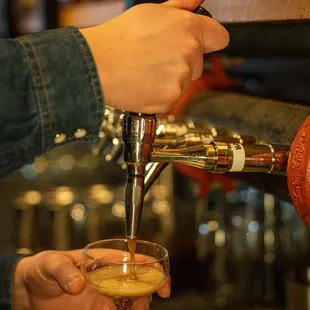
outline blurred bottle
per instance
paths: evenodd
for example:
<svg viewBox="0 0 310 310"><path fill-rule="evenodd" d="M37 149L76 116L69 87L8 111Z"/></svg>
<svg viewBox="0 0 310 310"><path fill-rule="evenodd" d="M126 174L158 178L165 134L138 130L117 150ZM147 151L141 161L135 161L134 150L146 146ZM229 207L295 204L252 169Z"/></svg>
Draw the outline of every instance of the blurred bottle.
<svg viewBox="0 0 310 310"><path fill-rule="evenodd" d="M46 10L45 10L47 2L51 1L37 0L11 0L10 5L10 10L12 30L12 36L14 37L36 32L43 31L46 27Z"/></svg>
<svg viewBox="0 0 310 310"><path fill-rule="evenodd" d="M0 1L0 38L6 38L10 37L10 31L9 12L9 0L2 0L4 1Z"/></svg>
<svg viewBox="0 0 310 310"><path fill-rule="evenodd" d="M59 12L59 26L63 27L71 25L81 28L86 27L97 25L109 20L118 15L124 11L126 7L124 0L62 0L58 0Z"/></svg>
<svg viewBox="0 0 310 310"><path fill-rule="evenodd" d="M126 7L124 0L57 0L53 1L47 0L11 0L9 3L9 7L12 32L10 36L15 37L30 33L39 32L48 29L54 29L60 27L65 27L71 25L81 28L97 25L109 20L123 12ZM1 33L3 27L0 22L0 37ZM3 13L0 10L0 19L2 22L1 14ZM0 9L3 10L1 6Z"/></svg>

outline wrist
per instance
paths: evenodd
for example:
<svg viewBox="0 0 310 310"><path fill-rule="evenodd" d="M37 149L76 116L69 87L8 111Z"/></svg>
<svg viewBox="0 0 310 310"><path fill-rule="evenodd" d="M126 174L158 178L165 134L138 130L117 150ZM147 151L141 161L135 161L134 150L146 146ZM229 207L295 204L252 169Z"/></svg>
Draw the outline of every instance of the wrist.
<svg viewBox="0 0 310 310"><path fill-rule="evenodd" d="M26 267L28 263L32 258L33 257L26 257L22 259L21 259L17 265L15 269L14 273L12 277L11 293L12 305L12 309L17 310L30 310L29 299L29 295L26 284L25 283L24 276L24 272Z"/></svg>
<svg viewBox="0 0 310 310"><path fill-rule="evenodd" d="M84 38L91 52L94 62L96 66L98 75L102 90L104 94L104 103L111 107L115 107L113 97L114 93L119 91L119 83L117 83L117 90L114 89L114 82L116 79L113 75L115 71L109 69L112 65L112 69L116 65L117 61L115 55L115 50L117 47L115 43L111 42L109 26L109 22L105 23L105 24L97 26L82 29L78 29Z"/></svg>

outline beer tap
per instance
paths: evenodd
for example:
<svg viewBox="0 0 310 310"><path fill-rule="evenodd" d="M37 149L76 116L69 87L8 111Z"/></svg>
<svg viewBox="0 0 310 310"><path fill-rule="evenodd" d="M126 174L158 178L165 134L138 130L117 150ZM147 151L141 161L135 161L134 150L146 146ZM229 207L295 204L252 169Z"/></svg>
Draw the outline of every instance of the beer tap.
<svg viewBox="0 0 310 310"><path fill-rule="evenodd" d="M144 194L149 187L151 183L155 180L166 164L173 163L179 163L217 173L234 172L259 172L285 174L287 165L290 146L286 145L256 144L243 144L228 137L226 142L220 142L215 139L206 143L200 141L194 146L172 148L168 147L155 147L155 139L156 117L151 115L147 115L131 113L124 113L123 122L124 160L127 164L127 177L125 203L126 209L127 238L137 238L143 204ZM157 163L148 169L146 168L149 163ZM148 172L146 179L145 175L146 169Z"/></svg>
<svg viewBox="0 0 310 310"><path fill-rule="evenodd" d="M114 139L123 140L123 157L119 156L119 152L113 152L110 160L115 159L122 166L127 167L126 193L125 197L127 237L133 239L138 236L144 196L156 179L169 163L178 163L215 173L240 172L276 174L284 175L287 177L291 198L300 216L310 225L310 199L307 200L306 187L310 182L307 175L301 179L296 172L300 173L299 166L305 166L308 162L308 148L303 148L299 145L310 144L310 117L302 125L291 144L276 144L259 141L253 136L243 136L231 130L224 128L217 128L208 122L186 117L179 119L170 118L164 119L158 118L154 115L118 111L107 106L105 116L99 141L96 145L94 155L100 155L104 149L104 155L108 155L112 149L107 150L107 145L111 145ZM301 171L305 174L309 170L304 169ZM202 7L204 15L209 16Z"/></svg>
<svg viewBox="0 0 310 310"><path fill-rule="evenodd" d="M153 115L146 115L119 111L106 107L106 117L102 127L103 134L93 149L106 156L110 154L106 151L102 152L102 149L106 149L106 144L111 145L113 139L123 140L124 148L123 156L113 158L122 166L125 162L129 173L127 180L127 193L126 197L127 205L126 213L128 236L133 238L137 234L143 205L143 198L151 186L169 163L179 163L216 173L235 172L257 172L285 174L288 160L290 145L275 145L258 141L256 137L241 135L227 128L217 128L208 122L186 117L175 119L158 119Z"/></svg>

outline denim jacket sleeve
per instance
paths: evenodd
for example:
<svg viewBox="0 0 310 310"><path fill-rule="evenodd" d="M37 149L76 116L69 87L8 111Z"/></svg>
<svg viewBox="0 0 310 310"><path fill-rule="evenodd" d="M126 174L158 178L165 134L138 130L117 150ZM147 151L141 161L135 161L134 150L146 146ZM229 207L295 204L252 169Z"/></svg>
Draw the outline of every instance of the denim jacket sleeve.
<svg viewBox="0 0 310 310"><path fill-rule="evenodd" d="M5 255L0 255L0 310L11 310L12 308L11 295L11 284L13 280L13 276L14 274L15 268L19 261L24 257L23 255L13 254L7 254Z"/></svg>
<svg viewBox="0 0 310 310"><path fill-rule="evenodd" d="M98 137L103 117L103 96L95 63L85 39L75 27L69 27L25 36L12 40L0 40L0 178L4 177L25 165L33 162L36 156L46 152L56 146L72 142L83 141L93 141ZM0 255L0 309L7 310L11 308L10 280L20 256L16 255Z"/></svg>
<svg viewBox="0 0 310 310"><path fill-rule="evenodd" d="M94 141L98 136L103 117L103 98L96 66L90 50L82 34L74 27L63 28L25 36L12 40L0 40L0 179L25 165L33 162L36 156L46 152L56 146L77 141Z"/></svg>

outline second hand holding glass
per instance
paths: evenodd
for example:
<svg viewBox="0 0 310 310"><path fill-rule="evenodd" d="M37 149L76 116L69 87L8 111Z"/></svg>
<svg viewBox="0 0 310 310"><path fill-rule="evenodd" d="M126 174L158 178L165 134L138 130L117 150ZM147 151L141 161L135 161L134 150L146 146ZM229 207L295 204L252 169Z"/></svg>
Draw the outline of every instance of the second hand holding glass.
<svg viewBox="0 0 310 310"><path fill-rule="evenodd" d="M145 296L151 295L163 286L169 275L169 258L168 251L163 247L154 243L138 240L136 247L135 262L131 263L130 253L128 251L128 241L125 239L113 239L95 242L85 247L83 253L83 259L81 269L89 285L94 288L97 292L111 298L118 310L129 310L138 299Z"/></svg>

